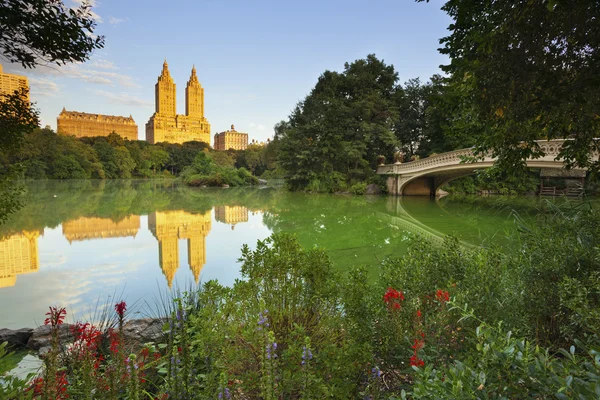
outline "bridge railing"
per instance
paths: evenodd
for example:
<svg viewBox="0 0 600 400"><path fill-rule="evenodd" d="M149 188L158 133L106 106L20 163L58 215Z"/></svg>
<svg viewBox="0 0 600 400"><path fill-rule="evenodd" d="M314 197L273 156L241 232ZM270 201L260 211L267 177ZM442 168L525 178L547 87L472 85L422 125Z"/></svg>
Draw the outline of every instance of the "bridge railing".
<svg viewBox="0 0 600 400"><path fill-rule="evenodd" d="M448 165L455 165L461 163L463 158L473 156L473 148L465 148L435 155L425 158L413 161L402 163L378 166L377 171L378 174L407 174L411 173ZM546 155L542 158L552 160L556 159L565 140L563 139L558 139L547 141L537 141L541 149ZM490 162L496 159L486 156L483 161Z"/></svg>

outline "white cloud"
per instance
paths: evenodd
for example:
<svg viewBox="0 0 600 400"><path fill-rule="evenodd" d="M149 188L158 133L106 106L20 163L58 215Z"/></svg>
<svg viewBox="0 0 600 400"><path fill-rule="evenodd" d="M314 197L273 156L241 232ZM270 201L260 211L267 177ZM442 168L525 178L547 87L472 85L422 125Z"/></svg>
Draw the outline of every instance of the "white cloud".
<svg viewBox="0 0 600 400"><path fill-rule="evenodd" d="M90 64L91 67L96 68L103 69L116 70L118 69L114 63L110 61L103 59L99 59L94 61Z"/></svg>
<svg viewBox="0 0 600 400"><path fill-rule="evenodd" d="M257 124L253 122L252 122L249 124L250 128L251 128L257 131L261 132L265 131L266 127L264 124Z"/></svg>
<svg viewBox="0 0 600 400"><path fill-rule="evenodd" d="M119 93L115 93L102 90L97 90L93 92L97 95L102 96L108 99L112 103L117 104L121 104L136 107L152 107L153 103L146 99L133 96L123 92Z"/></svg>
<svg viewBox="0 0 600 400"><path fill-rule="evenodd" d="M112 25L117 25L117 24L125 22L129 20L129 18L118 18L111 16L110 15L109 22Z"/></svg>
<svg viewBox="0 0 600 400"><path fill-rule="evenodd" d="M7 72L22 74L31 78L31 76L45 76L66 77L80 80L91 83L110 86L121 86L135 88L142 87L136 83L134 77L116 72L119 68L109 60L99 59L86 63L74 63L59 67L52 65L40 66L30 70L24 70L19 66L15 64L9 64L6 68Z"/></svg>
<svg viewBox="0 0 600 400"><path fill-rule="evenodd" d="M30 86L31 93L33 97L52 97L56 95L59 91L59 87L56 83L48 79L44 78L37 78L33 77L29 78Z"/></svg>

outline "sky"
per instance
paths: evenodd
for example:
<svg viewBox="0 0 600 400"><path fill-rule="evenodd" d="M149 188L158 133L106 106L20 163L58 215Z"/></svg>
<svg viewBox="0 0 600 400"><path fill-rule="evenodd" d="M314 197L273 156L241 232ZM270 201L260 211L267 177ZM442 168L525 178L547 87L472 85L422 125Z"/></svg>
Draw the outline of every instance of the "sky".
<svg viewBox="0 0 600 400"><path fill-rule="evenodd" d="M235 1L231 0L160 1L154 0L94 0L92 10L98 24L94 33L105 36L105 47L94 52L88 62L61 67L45 66L25 70L0 58L6 72L26 75L29 80L32 100L40 111L41 125L56 129L56 119L63 107L70 111L126 116L132 115L138 126L138 139L145 139L145 125L154 111L154 88L165 58L177 86L177 113L185 113L185 87L194 64L205 93L205 115L211 125L211 135L225 130L234 124L237 131L248 132L250 140L263 141L273 136L273 125L287 118L295 105L308 94L324 70L343 71L344 64L373 54L396 68L401 83L417 77L426 82L433 74L441 73L439 66L447 63L447 57L438 53L439 38L446 36L450 18L440 10L443 0L432 0L428 3L416 3L411 0L373 0L369 1L309 0L302 1L276 0ZM69 6L75 6L83 0L63 0Z"/></svg>

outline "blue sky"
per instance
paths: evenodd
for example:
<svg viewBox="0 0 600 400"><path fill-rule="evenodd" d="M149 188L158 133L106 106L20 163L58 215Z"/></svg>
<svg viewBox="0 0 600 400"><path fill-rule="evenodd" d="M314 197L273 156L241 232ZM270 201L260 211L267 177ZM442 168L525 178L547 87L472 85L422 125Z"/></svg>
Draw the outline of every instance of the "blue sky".
<svg viewBox="0 0 600 400"><path fill-rule="evenodd" d="M96 33L106 35L105 49L96 51L88 62L64 67L42 67L23 72L20 66L3 64L6 72L23 73L29 77L32 97L41 112L41 123L56 128L56 118L64 106L68 110L126 116L132 115L138 125L140 140L145 138L145 124L154 111L154 87L165 57L177 86L177 113L184 113L185 86L194 63L200 81L205 90L205 114L211 125L211 134L222 131L234 123L237 130L249 133L251 139L265 140L273 134L273 125L288 116L295 105L306 96L325 70L343 70L343 65L372 53L396 67L401 82L417 77L426 80L432 75L440 72L439 66L448 60L437 52L439 38L445 36L450 20L440 9L443 1L433 0L429 3L415 3L411 0L340 1L336 0L274 1L201 0L195 1L117 0L95 0L93 10L98 22ZM82 0L64 0L67 5L73 6Z"/></svg>

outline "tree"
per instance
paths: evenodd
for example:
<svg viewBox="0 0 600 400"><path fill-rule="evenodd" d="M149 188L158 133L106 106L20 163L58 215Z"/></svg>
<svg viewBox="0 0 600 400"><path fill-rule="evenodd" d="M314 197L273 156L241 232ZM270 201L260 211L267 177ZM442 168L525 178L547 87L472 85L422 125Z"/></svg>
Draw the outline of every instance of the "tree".
<svg viewBox="0 0 600 400"><path fill-rule="evenodd" d="M54 63L59 65L71 62L82 62L87 60L93 50L104 47L104 36L93 37L95 23L90 12L90 4L84 3L75 10L69 9L59 0L5 0L0 3L0 54L9 61L19 63L24 67L32 68L41 63ZM38 124L37 111L25 102L24 93L16 93L0 99L0 151L16 152L21 145L24 135L31 132ZM14 165L0 173L0 223L4 222L9 214L20 208L19 194L23 191L13 183L16 177L16 170Z"/></svg>
<svg viewBox="0 0 600 400"><path fill-rule="evenodd" d="M83 62L89 59L91 53L96 49L104 48L104 37L92 34L96 24L91 12L91 3L83 1L78 8L68 8L61 0L3 0L0 4L0 52L8 61L19 63L26 68L33 68L39 64L54 63L59 65L74 62Z"/></svg>
<svg viewBox="0 0 600 400"><path fill-rule="evenodd" d="M450 35L441 39L441 52L451 58L450 64L442 67L450 76L451 91L456 100L456 114L450 131L467 133L475 138L476 150L481 155L489 152L498 157L498 165L503 166L507 172L521 170L527 158L543 155L535 140L560 138L571 139L563 146L560 156L572 166L599 168L598 162L590 158L590 151L600 151L600 144L595 139L600 135L600 91L600 3L596 0L526 0L504 1L449 0L442 7L454 21L449 27Z"/></svg>
<svg viewBox="0 0 600 400"><path fill-rule="evenodd" d="M144 151L144 157L150 164L153 169L154 174L156 174L156 168L161 169L169 159L169 155L167 152L156 146L148 146Z"/></svg>
<svg viewBox="0 0 600 400"><path fill-rule="evenodd" d="M323 182L331 190L339 190L334 187L343 181L361 180L373 173L377 155L381 154L391 156L397 141L392 129L397 119L397 109L393 99L396 88L397 74L392 66L388 66L373 55L369 55L366 59L358 60L350 64L346 63L343 73L326 71L320 76L316 85L307 97L294 109L286 125L278 126L281 144L278 161L287 172L288 183L292 189L301 189L307 187L310 182Z"/></svg>
<svg viewBox="0 0 600 400"><path fill-rule="evenodd" d="M421 143L424 139L425 123L425 114L428 104L427 98L428 86L422 85L419 79L415 78L407 81L402 89L396 92L399 112L399 116L398 121L395 126L395 134L399 141L399 145L402 150L407 156L411 156L417 153Z"/></svg>
<svg viewBox="0 0 600 400"><path fill-rule="evenodd" d="M24 136L39 124L38 115L38 111L31 107L27 100L27 91L23 89L12 94L0 94L0 152L5 152L9 154L15 153L19 148ZM22 172L18 165L9 163L0 169L0 224L4 222L11 213L19 209L21 205L19 196L23 189L20 185L14 183Z"/></svg>

